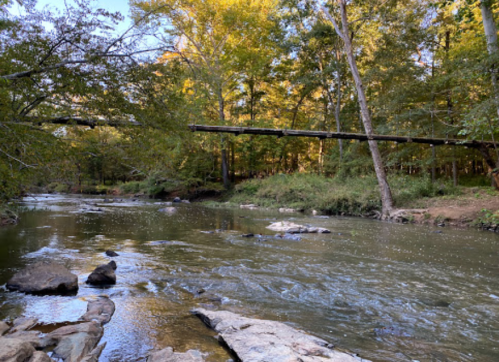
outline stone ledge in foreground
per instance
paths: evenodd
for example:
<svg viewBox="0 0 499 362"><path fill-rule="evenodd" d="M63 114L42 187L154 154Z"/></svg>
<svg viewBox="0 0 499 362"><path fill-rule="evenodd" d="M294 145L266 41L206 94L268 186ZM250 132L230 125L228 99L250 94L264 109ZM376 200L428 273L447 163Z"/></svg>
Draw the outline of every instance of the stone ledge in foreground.
<svg viewBox="0 0 499 362"><path fill-rule="evenodd" d="M219 341L224 344L243 362L324 362L328 361L339 362L370 362L369 360L334 350L327 342L321 339L307 334L280 322L248 318L226 311L211 311L197 307L191 312L197 316L207 325L219 333Z"/></svg>

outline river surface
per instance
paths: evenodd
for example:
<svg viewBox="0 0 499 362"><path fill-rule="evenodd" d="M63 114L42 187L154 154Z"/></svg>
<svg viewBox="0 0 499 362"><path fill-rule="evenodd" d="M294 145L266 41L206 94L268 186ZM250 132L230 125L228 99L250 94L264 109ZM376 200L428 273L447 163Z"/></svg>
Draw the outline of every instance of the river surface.
<svg viewBox="0 0 499 362"><path fill-rule="evenodd" d="M494 233L385 223L355 218L318 218L299 214L285 215L269 211L208 208L195 204L180 204L173 215L157 212L165 205L143 200L104 203L102 199L85 196L39 195L24 199L25 208L18 226L0 227L0 319L11 320L21 315L38 318L47 332L58 323L75 321L85 312L87 301L99 295L107 295L116 303L116 311L110 323L106 325L103 340L108 343L99 361L144 361L149 350L171 346L181 352L192 348L207 352L209 362L225 362L231 357L217 343L212 332L188 311L201 304L254 317L281 321L325 339L338 347L375 361L499 361L499 236ZM64 264L78 276L80 288L76 296L32 296L6 291L4 285L12 275L26 265L41 260L50 260ZM283 220L328 228L332 234L305 235L298 241L241 237L243 233L276 234L265 228L272 222ZM86 278L95 267L110 260L104 253L108 248L119 252L116 287L98 290L85 284ZM196 295L201 288L207 292Z"/></svg>

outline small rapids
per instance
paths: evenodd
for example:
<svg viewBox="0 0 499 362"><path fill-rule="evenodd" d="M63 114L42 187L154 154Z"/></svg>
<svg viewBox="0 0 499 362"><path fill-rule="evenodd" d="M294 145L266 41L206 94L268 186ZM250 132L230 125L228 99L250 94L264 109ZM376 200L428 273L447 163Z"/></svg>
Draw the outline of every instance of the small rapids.
<svg viewBox="0 0 499 362"><path fill-rule="evenodd" d="M193 348L209 353L208 361L225 362L230 357L214 338L214 334L188 311L197 306L229 310L246 316L282 321L329 341L339 348L351 351L374 361L499 361L499 239L496 234L471 230L459 230L430 227L394 224L354 218L320 218L298 214L279 214L273 211L206 208L196 204L179 204L175 213L157 212L165 203L128 199L118 200L79 196L39 195L23 200L26 211L22 213L20 225L0 228L0 285L4 285L13 274L25 265L42 260L58 261L79 276L80 288L77 297L35 296L7 292L4 287L0 288L0 320L11 320L22 315L38 318L46 326L73 322L84 313L88 300L105 293L116 303L116 311L110 323L106 325L103 340L108 343L99 361L143 361L150 350L170 346L181 352ZM98 290L84 283L94 267L112 260L103 253L110 248L120 255L112 259L118 264L116 287ZM267 226L274 221L286 221L330 229L332 234L302 234L300 241L275 238ZM241 237L252 232L256 237Z"/></svg>

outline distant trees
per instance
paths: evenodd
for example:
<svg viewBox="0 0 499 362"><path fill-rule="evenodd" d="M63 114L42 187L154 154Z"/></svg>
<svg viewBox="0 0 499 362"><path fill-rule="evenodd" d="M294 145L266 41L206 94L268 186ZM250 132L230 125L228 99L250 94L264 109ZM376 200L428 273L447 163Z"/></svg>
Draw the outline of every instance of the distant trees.
<svg viewBox="0 0 499 362"><path fill-rule="evenodd" d="M484 183L486 174L499 177L497 170L498 149L467 150L445 146L434 148L415 144L367 143L334 140L280 139L242 135L238 137L188 133L186 125L190 123L321 130L434 137L460 137L494 140L499 137L497 74L496 3L485 1L457 0L334 1L328 4L329 20L318 11L317 2L306 0L283 0L133 1L133 24L121 35L113 29L124 17L94 8L89 0L81 0L58 13L51 10L37 10L27 1L21 16L9 15L7 2L0 2L0 191L5 200L21 192L26 184L64 177L74 184L92 180L110 182L145 179L183 179L186 184L200 186L220 181L228 188L242 178L297 172L315 172L334 177L360 177L375 170L384 196L384 217L393 206L386 178L393 173L428 175L436 183L441 178L454 178L456 182Z"/></svg>

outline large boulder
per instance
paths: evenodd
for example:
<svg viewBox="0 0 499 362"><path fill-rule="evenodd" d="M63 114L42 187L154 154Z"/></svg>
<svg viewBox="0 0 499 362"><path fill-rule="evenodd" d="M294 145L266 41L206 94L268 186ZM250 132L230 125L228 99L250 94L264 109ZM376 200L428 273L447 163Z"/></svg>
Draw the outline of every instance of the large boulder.
<svg viewBox="0 0 499 362"><path fill-rule="evenodd" d="M350 362L369 361L352 355L334 350L332 346L322 339L312 336L279 322L247 318L227 311L211 311L200 308L192 311L205 323L219 333L219 340L224 344L243 362L324 362L328 361L339 362Z"/></svg>
<svg viewBox="0 0 499 362"><path fill-rule="evenodd" d="M7 288L12 291L17 291L34 294L76 294L78 287L78 280L77 276L73 274L65 267L56 263L39 262L28 266L14 275L7 283Z"/></svg>
<svg viewBox="0 0 499 362"><path fill-rule="evenodd" d="M23 362L28 361L35 351L35 349L30 343L20 340L14 338L10 338L0 337L0 362Z"/></svg>
<svg viewBox="0 0 499 362"><path fill-rule="evenodd" d="M174 352L170 346L162 350L150 353L148 357L146 362L204 362L203 354L196 350L188 350L187 352L183 353Z"/></svg>
<svg viewBox="0 0 499 362"><path fill-rule="evenodd" d="M70 325L59 328L48 334L44 337L46 345L57 345L54 349L55 357L62 358L66 362L79 362L93 351L103 334L103 327L97 322L93 321L74 325Z"/></svg>
<svg viewBox="0 0 499 362"><path fill-rule="evenodd" d="M90 301L87 306L87 312L80 318L84 321L90 322L91 321L96 321L103 325L104 324L109 322L115 310L115 306L114 302L107 297L100 297L94 301Z"/></svg>
<svg viewBox="0 0 499 362"><path fill-rule="evenodd" d="M116 283L116 276L114 271L118 268L114 261L112 261L107 264L99 265L89 276L86 283L94 285L108 285Z"/></svg>

